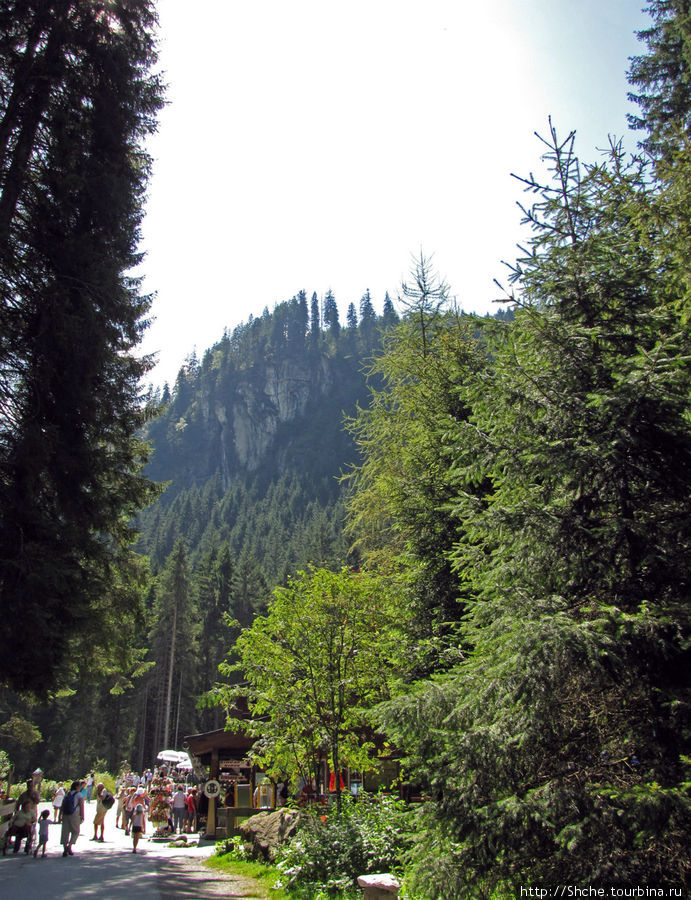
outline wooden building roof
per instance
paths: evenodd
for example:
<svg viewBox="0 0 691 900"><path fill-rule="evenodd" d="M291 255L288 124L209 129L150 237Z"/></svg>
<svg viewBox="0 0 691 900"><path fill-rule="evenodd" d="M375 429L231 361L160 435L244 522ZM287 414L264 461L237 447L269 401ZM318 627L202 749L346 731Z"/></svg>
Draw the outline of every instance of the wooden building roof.
<svg viewBox="0 0 691 900"><path fill-rule="evenodd" d="M189 747L189 751L196 756L200 757L214 751L228 751L229 756L237 757L238 755L245 756L255 743L255 739L250 737L243 733L221 729L185 737L185 745Z"/></svg>

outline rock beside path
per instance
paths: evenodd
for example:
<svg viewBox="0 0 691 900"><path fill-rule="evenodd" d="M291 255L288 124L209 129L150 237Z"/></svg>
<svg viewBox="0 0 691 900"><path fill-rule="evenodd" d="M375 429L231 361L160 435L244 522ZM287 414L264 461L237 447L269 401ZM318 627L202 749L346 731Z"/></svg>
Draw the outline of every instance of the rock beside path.
<svg viewBox="0 0 691 900"><path fill-rule="evenodd" d="M392 900L398 896L400 885L395 876L390 873L378 873L360 876L357 879L358 885L363 888L364 894L366 900Z"/></svg>
<svg viewBox="0 0 691 900"><path fill-rule="evenodd" d="M272 812L263 812L253 816L241 823L239 828L246 852L253 858L260 861L273 861L281 844L290 839L298 829L301 816L301 811L290 809L279 809Z"/></svg>

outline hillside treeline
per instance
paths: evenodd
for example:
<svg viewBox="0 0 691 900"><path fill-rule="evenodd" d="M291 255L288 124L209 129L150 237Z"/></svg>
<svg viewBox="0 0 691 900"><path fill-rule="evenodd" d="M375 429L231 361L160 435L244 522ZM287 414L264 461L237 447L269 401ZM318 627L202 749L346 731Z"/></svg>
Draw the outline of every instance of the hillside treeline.
<svg viewBox="0 0 691 900"><path fill-rule="evenodd" d="M128 634L129 658L103 668L97 677L87 665L48 705L6 690L0 701L0 721L8 720L7 749L18 768L38 764L51 771L67 771L74 764L85 770L101 760L112 769L125 759L142 769L166 743L178 746L186 734L224 726L222 710L198 708L198 699L219 679L218 666L229 652L239 629L265 608L273 588L310 563L338 567L358 560L344 531L345 508L341 478L359 460L356 445L344 421L370 402L365 362L379 350L383 336L399 319L387 295L378 314L367 292L342 325L332 293L308 303L304 293L239 326L206 352L200 362L192 355L181 369L172 390L167 385L147 397L160 411L141 434L153 447L145 475L163 486L159 499L139 514L137 551L142 571L139 617L121 622Z"/></svg>

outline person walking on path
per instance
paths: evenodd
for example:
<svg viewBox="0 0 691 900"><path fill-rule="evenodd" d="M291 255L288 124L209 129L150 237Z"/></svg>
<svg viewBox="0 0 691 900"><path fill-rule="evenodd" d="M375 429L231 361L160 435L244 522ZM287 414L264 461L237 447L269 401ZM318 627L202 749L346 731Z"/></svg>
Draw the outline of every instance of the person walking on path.
<svg viewBox="0 0 691 900"><path fill-rule="evenodd" d="M70 791L66 794L63 804L62 811L63 815L62 822L61 842L63 846L63 857L74 854L72 848L79 835L81 824L84 820L84 801L80 791L80 782L76 781L71 784Z"/></svg>
<svg viewBox="0 0 691 900"><path fill-rule="evenodd" d="M146 824L146 817L143 804L138 803L135 808L132 817L131 823L133 842L133 853L137 853L137 846L140 839L141 835L145 834Z"/></svg>
<svg viewBox="0 0 691 900"><path fill-rule="evenodd" d="M45 809L41 814L38 821L38 825L39 829L38 834L38 842L33 854L35 859L37 856L40 848L42 851L41 856L45 858L46 852L46 847L49 835L50 815L49 810Z"/></svg>
<svg viewBox="0 0 691 900"><path fill-rule="evenodd" d="M94 772L90 772L87 778L85 786L86 788L86 801L91 802L93 794L95 778Z"/></svg>
<svg viewBox="0 0 691 900"><path fill-rule="evenodd" d="M52 802L54 813L54 823L60 823L62 820L62 805L66 792L62 782L59 782L53 795Z"/></svg>
<svg viewBox="0 0 691 900"><path fill-rule="evenodd" d="M97 784L96 791L96 809L93 822L94 828L94 835L90 840L104 842L104 821L107 811L110 807L105 805L104 800L109 796L102 782ZM100 838L97 833L100 827Z"/></svg>
<svg viewBox="0 0 691 900"><path fill-rule="evenodd" d="M116 808L116 814L115 827L125 829L126 816L125 811L125 805L128 798L128 790L125 783L121 782L116 794L117 805Z"/></svg>
<svg viewBox="0 0 691 900"><path fill-rule="evenodd" d="M135 788L125 802L124 809L126 825L125 830L125 834L129 837L132 817L137 804L141 803L143 805L146 801L146 791L142 788Z"/></svg>
<svg viewBox="0 0 691 900"><path fill-rule="evenodd" d="M193 833L195 830L196 822L197 806L196 789L192 787L188 792L186 804L186 822L185 829L187 833Z"/></svg>

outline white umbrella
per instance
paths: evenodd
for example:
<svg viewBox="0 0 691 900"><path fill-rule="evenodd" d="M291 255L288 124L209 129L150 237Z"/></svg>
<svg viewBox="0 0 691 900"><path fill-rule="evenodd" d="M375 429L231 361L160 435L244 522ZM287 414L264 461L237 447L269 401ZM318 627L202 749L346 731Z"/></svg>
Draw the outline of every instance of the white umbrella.
<svg viewBox="0 0 691 900"><path fill-rule="evenodd" d="M183 752L184 753L180 753L180 759L175 768L182 770L191 771L193 767L191 760L188 754Z"/></svg>
<svg viewBox="0 0 691 900"><path fill-rule="evenodd" d="M187 757L187 755L175 750L167 749L169 750L162 750L157 756L157 760L176 764L181 761L182 757Z"/></svg>

